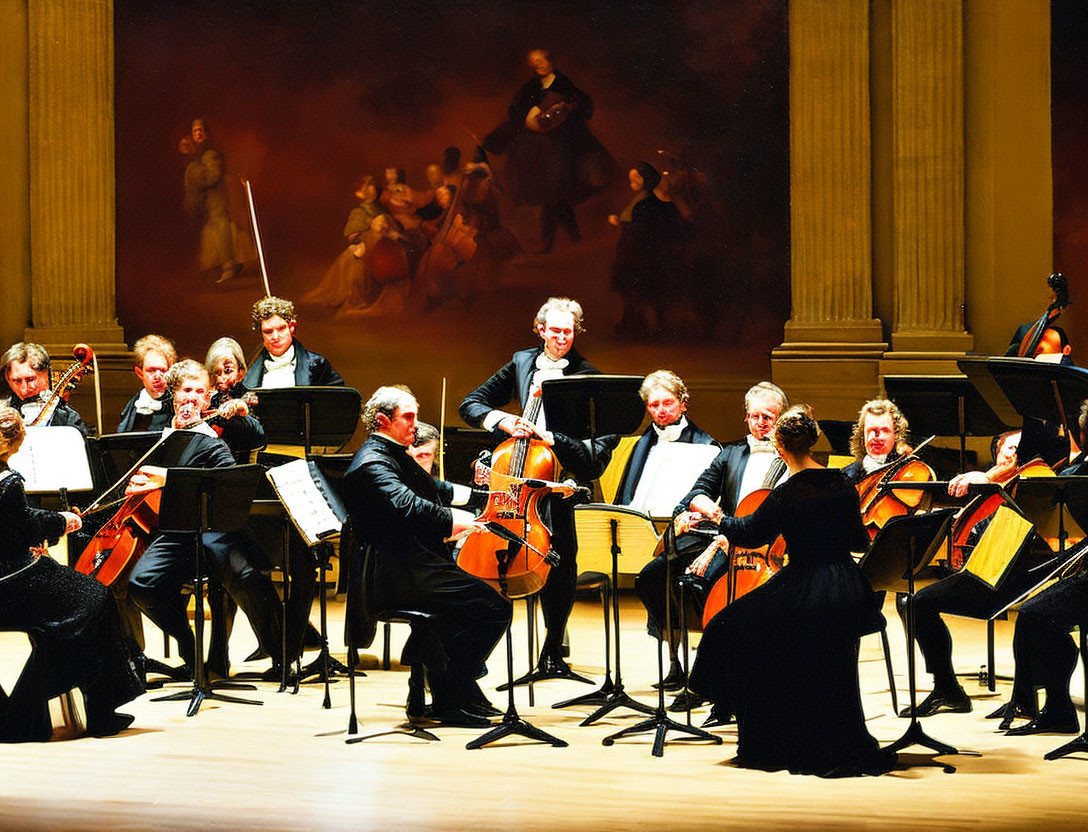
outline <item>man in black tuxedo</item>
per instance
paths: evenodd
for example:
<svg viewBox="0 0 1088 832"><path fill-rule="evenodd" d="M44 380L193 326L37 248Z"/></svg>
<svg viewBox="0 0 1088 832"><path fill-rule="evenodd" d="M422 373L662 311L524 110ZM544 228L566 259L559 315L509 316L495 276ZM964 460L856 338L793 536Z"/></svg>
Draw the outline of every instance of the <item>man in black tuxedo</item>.
<svg viewBox="0 0 1088 832"><path fill-rule="evenodd" d="M434 614L438 621L424 633L414 631L405 646L402 662L425 665L433 697L431 717L442 724L479 728L489 724L486 715L495 713L475 681L492 650L511 620L511 605L490 586L456 566L448 539L477 528L470 515L455 515L454 511L441 505L436 481L407 453L415 438L418 403L406 387L379 387L364 407L363 424L371 433L354 457L342 484L344 502L361 547L371 546L373 570L366 578L368 598L360 605L364 611L406 608ZM363 630L373 632L373 620L359 622Z"/></svg>
<svg viewBox="0 0 1088 832"><path fill-rule="evenodd" d="M142 383L142 389L129 400L122 410L117 432L160 430L170 425L173 415L173 403L166 384L166 375L169 369L177 360L176 348L172 341L159 335L149 334L139 339L134 346L135 365L133 370Z"/></svg>
<svg viewBox="0 0 1088 832"><path fill-rule="evenodd" d="M638 493L642 474L652 453L672 443L711 445L721 449L721 444L687 418L689 395L686 385L679 376L668 370L658 370L646 376L639 391L652 421L635 445L625 466L614 501L618 505L629 505ZM654 558L647 563L635 580L635 589L647 610L649 632L654 636L663 631L665 622L665 561L661 558ZM682 685L682 671L677 655L676 630L680 619L679 612L674 609L672 619L674 632L665 636L670 648L671 660L666 689L673 689L678 682ZM673 578L679 577L691 558L682 563L670 562Z"/></svg>
<svg viewBox="0 0 1088 832"><path fill-rule="evenodd" d="M615 437L598 439L592 452L587 443L547 430L539 397L540 385L546 379L599 373L597 369L573 348L576 333L582 330L583 310L576 300L552 297L542 306L534 319L533 330L541 340L541 345L518 352L491 377L465 397L458 411L468 425L492 431L498 440L536 436L551 444L565 474L584 483L596 479L607 464ZM579 679L564 661L561 651L562 638L574 601L577 572L572 500L549 496L543 502L552 536L552 547L559 556L559 564L552 567L540 597L546 628L546 634L538 663L538 671L544 675ZM503 410L516 395L521 405L521 416Z"/></svg>
<svg viewBox="0 0 1088 832"><path fill-rule="evenodd" d="M39 344L28 342L20 342L11 346L0 358L0 368L9 396L0 403L7 404L19 411L25 424L30 424L37 418L51 393L50 367L51 361L48 352ZM85 437L88 431L78 412L65 401L61 399L46 424L53 426L75 426Z"/></svg>
<svg viewBox="0 0 1088 832"><path fill-rule="evenodd" d="M133 568L129 580L129 597L155 624L177 641L179 653L187 665L193 664L194 638L188 622L187 599L180 590L194 575L194 540L191 534L166 532L158 534ZM204 533L203 543L207 567L247 616L262 647L275 658L281 655L280 601L269 578L255 566L256 556L246 538L241 533ZM166 380L176 408L170 430L190 430L195 433L176 463L176 467L217 468L236 464L228 445L205 423L200 422L202 412L210 405L211 384L205 367L189 358L173 364ZM132 476L125 494L135 494L163 487L170 469L147 464ZM213 628L213 642L209 652L209 668L226 675L226 644L217 642L218 628ZM241 430L256 422L248 418L246 404L236 400L223 406L228 412L223 414ZM268 678L279 678L275 668Z"/></svg>
<svg viewBox="0 0 1088 832"><path fill-rule="evenodd" d="M297 324L294 305L290 301L276 297L267 297L255 302L252 311L253 328L261 334L263 346L244 377L244 386L249 390L298 386L342 386L345 382L325 357L308 350L294 337Z"/></svg>
<svg viewBox="0 0 1088 832"><path fill-rule="evenodd" d="M734 515L739 504L749 494L762 488L773 488L788 476L785 464L775 451L771 437L777 417L788 405L787 395L773 383L764 381L753 386L745 394L745 423L749 434L744 439L725 445L673 511L679 528L689 527L702 520L708 520L717 525L724 514ZM708 548L709 539L703 535L684 532L676 536L677 559L669 566L673 575L678 578L686 572L695 576L691 593L697 608L702 609L710 590L727 568L726 554L719 548ZM664 563L651 562L635 581L639 594L657 607L658 621L664 621L664 605L659 599L663 597ZM666 680L667 689L681 688L686 683L673 649L673 665ZM675 709L684 709L674 702Z"/></svg>

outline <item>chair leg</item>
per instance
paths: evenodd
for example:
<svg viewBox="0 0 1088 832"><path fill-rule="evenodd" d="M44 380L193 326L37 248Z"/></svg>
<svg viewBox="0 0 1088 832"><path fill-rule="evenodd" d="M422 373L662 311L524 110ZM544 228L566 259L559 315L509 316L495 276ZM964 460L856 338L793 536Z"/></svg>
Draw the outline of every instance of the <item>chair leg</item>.
<svg viewBox="0 0 1088 832"><path fill-rule="evenodd" d="M987 687L990 692L994 692L996 688L995 647L995 625L993 619L987 620Z"/></svg>
<svg viewBox="0 0 1088 832"><path fill-rule="evenodd" d="M899 714L897 699L897 693L886 627L880 630L880 634L886 668L888 676L890 694L893 714Z"/></svg>
<svg viewBox="0 0 1088 832"><path fill-rule="evenodd" d="M383 635L383 649L382 666L383 670L389 670L391 667L391 624L385 621Z"/></svg>

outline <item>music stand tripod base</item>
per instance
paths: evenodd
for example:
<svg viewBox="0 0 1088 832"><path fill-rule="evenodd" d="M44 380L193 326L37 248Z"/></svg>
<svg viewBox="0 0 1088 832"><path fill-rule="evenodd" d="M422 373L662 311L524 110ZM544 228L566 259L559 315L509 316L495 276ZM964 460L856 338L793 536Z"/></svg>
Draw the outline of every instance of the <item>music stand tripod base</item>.
<svg viewBox="0 0 1088 832"><path fill-rule="evenodd" d="M439 737L427 730L410 722L406 722L394 728L364 736L352 737L348 738L345 742L347 744L353 744L380 737L394 735L402 735L431 742L441 741Z"/></svg>

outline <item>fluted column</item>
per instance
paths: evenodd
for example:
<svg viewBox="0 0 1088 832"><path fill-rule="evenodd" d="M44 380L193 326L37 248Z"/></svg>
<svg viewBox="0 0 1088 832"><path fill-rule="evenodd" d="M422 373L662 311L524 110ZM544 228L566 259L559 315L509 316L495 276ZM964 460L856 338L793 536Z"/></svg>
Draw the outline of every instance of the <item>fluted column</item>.
<svg viewBox="0 0 1088 832"><path fill-rule="evenodd" d="M843 400L876 392L878 360L884 349L881 322L873 317L872 270L869 0L791 0L789 11L790 71L791 316L785 327L785 342L772 353L773 375L793 397L835 408ZM850 414L821 411L823 417Z"/></svg>
<svg viewBox="0 0 1088 832"><path fill-rule="evenodd" d="M113 19L113 0L28 0L31 306L32 322L26 338L52 346L70 345L77 340L89 342L100 352L124 351L123 332L116 319L115 263L115 229Z"/></svg>
<svg viewBox="0 0 1088 832"><path fill-rule="evenodd" d="M970 349L974 341L964 328L965 268L964 62L963 0L892 0L893 251L894 312L891 360L899 353L956 353Z"/></svg>

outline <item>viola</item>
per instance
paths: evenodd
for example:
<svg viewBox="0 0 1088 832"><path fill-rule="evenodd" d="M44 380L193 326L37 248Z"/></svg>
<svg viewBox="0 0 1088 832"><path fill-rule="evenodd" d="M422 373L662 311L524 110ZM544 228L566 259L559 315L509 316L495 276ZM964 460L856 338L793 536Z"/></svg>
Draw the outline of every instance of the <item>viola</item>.
<svg viewBox="0 0 1088 832"><path fill-rule="evenodd" d="M916 489L895 489L895 483L930 482L936 479L935 471L917 457L917 452L934 438L930 437L916 448L893 462L876 469L857 483L862 520L872 539L892 517L911 515L919 510L926 493Z"/></svg>
<svg viewBox="0 0 1088 832"><path fill-rule="evenodd" d="M511 438L500 444L492 454L488 501L478 520L484 524L498 523L529 545L519 543L490 531L483 531L467 536L456 561L462 569L490 584L506 597L513 599L532 595L543 587L552 564L550 531L540 516L540 500L549 492L547 487L532 487L525 479L553 480L558 464L555 454L545 441L531 437ZM541 407L540 391L537 390L525 419L535 423Z"/></svg>
<svg viewBox="0 0 1088 832"><path fill-rule="evenodd" d="M29 425L34 426L47 424L58 406L62 401L67 402L78 383L83 377L93 371L94 352L87 344L79 343L73 346L73 356L77 361L70 367L54 382L52 390L39 413Z"/></svg>
<svg viewBox="0 0 1088 832"><path fill-rule="evenodd" d="M703 612L703 628L707 626L712 618L726 606L766 582L788 562L785 539L780 534L772 543L756 548L744 548L731 543L728 548L728 569L717 581L708 595ZM734 516L743 517L754 513L770 493L772 489L764 488L752 492L741 501ZM716 542L710 546L717 546Z"/></svg>

